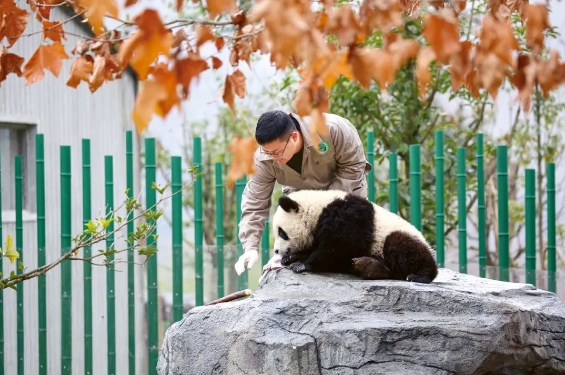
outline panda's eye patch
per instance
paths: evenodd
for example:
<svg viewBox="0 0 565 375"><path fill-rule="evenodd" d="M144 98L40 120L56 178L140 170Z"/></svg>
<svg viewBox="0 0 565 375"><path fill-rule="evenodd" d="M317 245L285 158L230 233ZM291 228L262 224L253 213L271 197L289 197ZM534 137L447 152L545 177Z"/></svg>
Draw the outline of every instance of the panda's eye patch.
<svg viewBox="0 0 565 375"><path fill-rule="evenodd" d="M279 228L278 233L279 237L286 241L290 240L289 239L289 238L286 232L281 228Z"/></svg>

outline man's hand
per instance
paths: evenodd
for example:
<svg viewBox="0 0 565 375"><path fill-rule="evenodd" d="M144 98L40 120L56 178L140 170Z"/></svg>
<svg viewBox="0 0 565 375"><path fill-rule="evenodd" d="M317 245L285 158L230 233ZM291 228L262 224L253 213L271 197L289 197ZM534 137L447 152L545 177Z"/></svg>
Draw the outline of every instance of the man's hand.
<svg viewBox="0 0 565 375"><path fill-rule="evenodd" d="M246 264L249 271L257 261L258 259L258 252L255 250L249 250L244 252L239 258L235 265L235 269L238 275L241 275L244 271L245 269Z"/></svg>

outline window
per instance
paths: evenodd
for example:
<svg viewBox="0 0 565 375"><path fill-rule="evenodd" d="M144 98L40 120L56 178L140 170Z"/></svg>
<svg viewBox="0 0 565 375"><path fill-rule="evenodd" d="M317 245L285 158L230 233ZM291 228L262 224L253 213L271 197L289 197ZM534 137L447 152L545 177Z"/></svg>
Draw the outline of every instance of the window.
<svg viewBox="0 0 565 375"><path fill-rule="evenodd" d="M0 149L1 179L0 184L2 196L2 211L11 211L15 210L15 156L20 155L22 160L22 167L23 209L27 211L36 212L35 171L35 141L36 127L28 124L0 123Z"/></svg>

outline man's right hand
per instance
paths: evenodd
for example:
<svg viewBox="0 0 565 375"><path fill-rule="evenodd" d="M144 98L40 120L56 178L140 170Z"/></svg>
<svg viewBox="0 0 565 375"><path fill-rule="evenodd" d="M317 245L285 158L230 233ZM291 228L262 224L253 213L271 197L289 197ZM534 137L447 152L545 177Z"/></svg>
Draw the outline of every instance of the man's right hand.
<svg viewBox="0 0 565 375"><path fill-rule="evenodd" d="M235 269L238 275L240 275L244 272L246 264L249 271L257 261L258 259L258 251L254 250L249 250L244 252L239 258L235 265Z"/></svg>

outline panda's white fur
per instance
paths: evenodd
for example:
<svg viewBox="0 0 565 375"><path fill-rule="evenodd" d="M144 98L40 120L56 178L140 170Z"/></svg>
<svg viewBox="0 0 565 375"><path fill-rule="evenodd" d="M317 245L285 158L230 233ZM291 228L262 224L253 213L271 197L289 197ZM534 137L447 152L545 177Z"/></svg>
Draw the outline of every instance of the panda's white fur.
<svg viewBox="0 0 565 375"><path fill-rule="evenodd" d="M290 193L284 202L295 202L300 208L294 211L282 206L281 200L272 219L273 232L275 236L274 248L276 253L284 258L294 260L293 256L302 255L301 259L316 250L312 248L315 235L314 231L320 231L320 220L326 209L339 200L350 199L352 203L336 210L337 215L335 220L347 220L338 226L339 230L361 233L372 238L370 248L363 252L362 256L374 256L378 259L382 259L385 264L392 269L391 274L403 273L396 270L398 262L402 263L400 269L406 263L411 263L409 252L414 252L413 257L418 258L423 258L423 268L434 268L435 264L432 248L418 229L410 223L399 216L367 200L363 202L357 197L353 197L344 191L334 190L323 191L315 190L302 190ZM358 217L360 226L369 209L374 216L373 229L368 233L369 228L359 228L355 222ZM392 232L396 240L392 242L397 250L385 252L385 242ZM341 235L332 230L328 233L321 235L340 239ZM364 247L357 243L355 237L346 243L352 247ZM428 274L431 279L436 278L432 269ZM334 251L350 251L342 249L330 249L330 253ZM389 259L395 257L396 251L401 258L397 259Z"/></svg>

